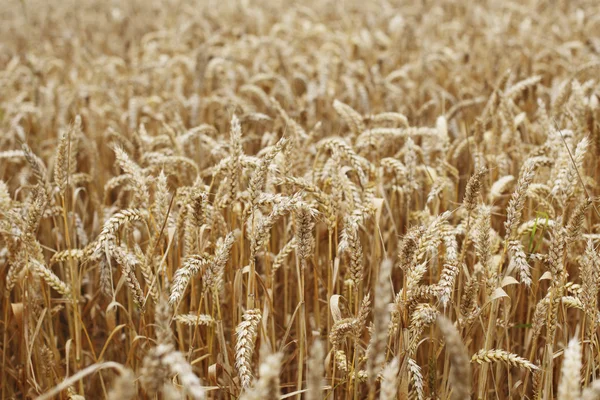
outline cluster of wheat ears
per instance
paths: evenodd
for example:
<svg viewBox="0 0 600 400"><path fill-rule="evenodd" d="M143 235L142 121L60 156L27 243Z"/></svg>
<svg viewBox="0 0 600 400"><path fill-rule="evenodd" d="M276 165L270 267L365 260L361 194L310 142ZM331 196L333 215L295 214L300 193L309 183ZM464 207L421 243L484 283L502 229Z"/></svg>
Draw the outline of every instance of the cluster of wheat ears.
<svg viewBox="0 0 600 400"><path fill-rule="evenodd" d="M206 0L59 1L7 0L0 11L0 358L2 399L134 399L466 399L471 398L600 399L600 352L598 292L600 287L600 209L598 181L600 142L600 1L573 1L320 1Z"/></svg>

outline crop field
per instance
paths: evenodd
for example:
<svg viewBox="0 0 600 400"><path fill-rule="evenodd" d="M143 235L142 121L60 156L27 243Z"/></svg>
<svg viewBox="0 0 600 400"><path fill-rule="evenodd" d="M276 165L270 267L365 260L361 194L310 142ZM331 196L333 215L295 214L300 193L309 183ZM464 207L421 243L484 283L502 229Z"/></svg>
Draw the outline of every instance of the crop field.
<svg viewBox="0 0 600 400"><path fill-rule="evenodd" d="M2 0L0 7L0 399L243 399L383 399L531 399L600 400L600 68L600 1L572 0L418 0L309 0L304 2L256 0Z"/></svg>

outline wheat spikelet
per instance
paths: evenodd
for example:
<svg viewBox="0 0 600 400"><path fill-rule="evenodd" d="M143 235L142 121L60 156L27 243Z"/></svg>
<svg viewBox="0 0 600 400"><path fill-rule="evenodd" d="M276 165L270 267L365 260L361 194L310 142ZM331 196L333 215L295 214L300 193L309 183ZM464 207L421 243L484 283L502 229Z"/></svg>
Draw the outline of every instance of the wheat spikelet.
<svg viewBox="0 0 600 400"><path fill-rule="evenodd" d="M530 270L531 268L527 261L527 259L521 242L517 240L509 241L509 251L511 258L509 268L514 268L518 271L520 278L521 283L522 283L529 287L531 284L531 274Z"/></svg>
<svg viewBox="0 0 600 400"><path fill-rule="evenodd" d="M317 187L302 179L290 177L285 176L282 181L299 187L305 191L313 195L321 206L325 215L327 219L328 226L333 229L337 223L337 216L335 207L330 196Z"/></svg>
<svg viewBox="0 0 600 400"><path fill-rule="evenodd" d="M252 259L257 254L260 249L266 242L269 237L270 231L273 226L281 217L302 205L302 202L297 195L290 197L284 198L279 202L275 204L270 214L263 218L259 222L252 237L252 241L250 249Z"/></svg>
<svg viewBox="0 0 600 400"><path fill-rule="evenodd" d="M408 129L409 125L408 120L406 116L400 113L394 112L385 112L374 115L370 117L370 122L376 125L386 123L394 123L402 126Z"/></svg>
<svg viewBox="0 0 600 400"><path fill-rule="evenodd" d="M558 114L563 105L566 103L571 95L572 87L572 83L571 78L563 82L560 87L552 103L552 110L553 114Z"/></svg>
<svg viewBox="0 0 600 400"><path fill-rule="evenodd" d="M338 252L342 253L347 252L349 257L349 264L348 269L349 277L356 288L363 277L363 252L360 240L358 234L358 225L352 218L348 217L345 220L344 229L342 233L342 238L338 247Z"/></svg>
<svg viewBox="0 0 600 400"><path fill-rule="evenodd" d="M111 388L106 397L110 400L117 400L121 399L128 400L132 399L136 396L137 392L136 387L134 382L135 378L135 374L129 369L123 369L120 375L115 379Z"/></svg>
<svg viewBox="0 0 600 400"><path fill-rule="evenodd" d="M198 239L197 236L198 235L197 228L205 223L205 214L204 210L206 210L207 197L205 193L195 191L189 199L190 203L186 205L186 210L184 218L183 229L184 254L189 255L196 253L198 251L197 246Z"/></svg>
<svg viewBox="0 0 600 400"><path fill-rule="evenodd" d="M417 226L412 228L411 228L403 238L400 244L399 249L399 265L402 269L406 269L413 265L414 256L418 248L419 239L425 232L425 228L421 226Z"/></svg>
<svg viewBox="0 0 600 400"><path fill-rule="evenodd" d="M192 368L183 355L174 349L173 344L174 344L173 337L169 324L171 319L171 311L165 297L161 296L156 304L154 316L155 317L156 327L157 346L152 348L144 358L141 373L141 384L145 391L152 395L158 392L165 380L172 376L177 376L186 393L195 399L205 399L205 392L198 377L193 373Z"/></svg>
<svg viewBox="0 0 600 400"><path fill-rule="evenodd" d="M11 200L8 188L5 182L1 180L0 181L0 210L4 211L8 211L10 209L11 201Z"/></svg>
<svg viewBox="0 0 600 400"><path fill-rule="evenodd" d="M20 273L23 269L25 265L25 260L15 260L13 263L9 264L8 270L6 274L5 281L5 289L4 296L9 297L11 292L15 286L17 282Z"/></svg>
<svg viewBox="0 0 600 400"><path fill-rule="evenodd" d="M258 325L262 316L260 310L256 309L252 309L244 312L241 321L236 328L236 339L235 364L242 387L246 390L250 385L253 379L252 366L252 357L254 350L255 342L258 332Z"/></svg>
<svg viewBox="0 0 600 400"><path fill-rule="evenodd" d="M366 371L362 370L356 371L349 374L349 367L347 358L345 353L341 350L336 350L334 356L336 365L339 370L340 371L344 372L348 379L357 381L360 383L367 382L367 375Z"/></svg>
<svg viewBox="0 0 600 400"><path fill-rule="evenodd" d="M445 224L446 226L451 213L447 211L437 216L431 221L426 230L420 238L418 248L416 252L416 257L417 261L422 261L426 254L435 251L442 240Z"/></svg>
<svg viewBox="0 0 600 400"><path fill-rule="evenodd" d="M467 184L463 201L463 204L467 212L471 213L475 208L477 204L477 198L481 190L482 186L482 181L488 170L481 168L474 173L469 180Z"/></svg>
<svg viewBox="0 0 600 400"><path fill-rule="evenodd" d="M514 176L510 175L505 175L493 183L489 190L488 199L489 197L490 202L494 202L501 197L506 189L514 180Z"/></svg>
<svg viewBox="0 0 600 400"><path fill-rule="evenodd" d="M342 350L336 350L334 354L335 362L340 371L347 372L348 370L348 363L346 355L344 351Z"/></svg>
<svg viewBox="0 0 600 400"><path fill-rule="evenodd" d="M484 103L487 97L481 96L470 99L462 100L455 103L446 113L446 120L451 121L457 114L466 109L470 107Z"/></svg>
<svg viewBox="0 0 600 400"><path fill-rule="evenodd" d="M123 273L126 277L126 281L133 296L134 301L140 308L143 313L145 306L145 297L135 273L135 272L139 264L137 257L121 247L114 247L112 254L119 265L121 266Z"/></svg>
<svg viewBox="0 0 600 400"><path fill-rule="evenodd" d="M598 380L594 380L589 386L584 389L581 398L583 400L596 400L600 399L600 381Z"/></svg>
<svg viewBox="0 0 600 400"><path fill-rule="evenodd" d="M70 130L66 130L61 136L59 140L57 148L55 157L54 176L54 181L55 185L59 188L59 192L64 195L66 189L68 176L68 168L70 136Z"/></svg>
<svg viewBox="0 0 600 400"><path fill-rule="evenodd" d="M387 332L387 328L390 322L390 315L388 310L388 306L391 301L391 294L388 287L391 273L392 261L387 259L382 262L377 283L377 295L374 300L373 323L373 328L368 350L367 367L367 371L369 378L369 384L373 388L376 377L386 358Z"/></svg>
<svg viewBox="0 0 600 400"><path fill-rule="evenodd" d="M532 363L525 359L515 354L499 349L495 349L487 350L482 349L472 356L471 361L472 363L475 362L479 364L486 363L497 362L501 362L505 363L510 366L523 368L532 371L538 369L538 367Z"/></svg>
<svg viewBox="0 0 600 400"><path fill-rule="evenodd" d="M161 226L164 222L168 210L169 202L169 189L167 183L167 177L162 169L156 181L154 195L154 200L152 206L152 212L156 220L157 226Z"/></svg>
<svg viewBox="0 0 600 400"><path fill-rule="evenodd" d="M87 234L82 220L78 213L69 213L69 217L72 217L74 220L77 238L79 245L83 246L87 246L89 243L89 239Z"/></svg>
<svg viewBox="0 0 600 400"><path fill-rule="evenodd" d="M83 186L91 184L93 181L93 177L87 173L79 172L75 172L71 177L71 184L75 187Z"/></svg>
<svg viewBox="0 0 600 400"><path fill-rule="evenodd" d="M397 377L399 369L399 363L397 358L395 358L382 370L382 380L381 389L379 397L380 400L392 400L397 398Z"/></svg>
<svg viewBox="0 0 600 400"><path fill-rule="evenodd" d="M509 240L514 238L515 230L521 221L522 213L525 203L525 195L529 186L533 181L535 174L535 163L528 159L525 163L521 171L515 190L512 195L507 208L507 216L505 224L506 236Z"/></svg>
<svg viewBox="0 0 600 400"><path fill-rule="evenodd" d="M562 369L560 382L558 388L558 399L563 400L579 399L581 394L581 389L580 385L582 362L581 345L579 341L575 336L569 342L564 354L564 359Z"/></svg>
<svg viewBox="0 0 600 400"><path fill-rule="evenodd" d="M551 243L547 260L548 268L556 280L562 278L565 272L563 262L564 252L565 248L566 234L565 230L561 227L558 227L555 232L552 232ZM559 281L555 281L554 285L559 285Z"/></svg>
<svg viewBox="0 0 600 400"><path fill-rule="evenodd" d="M307 373L307 400L319 400L322 396L323 379L325 375L324 366L324 347L321 341L316 340L311 347Z"/></svg>
<svg viewBox="0 0 600 400"><path fill-rule="evenodd" d="M24 224L25 235L33 236L37 230L48 202L47 194L43 188L38 185L35 189L34 198L31 204L29 205L25 219L25 226Z"/></svg>
<svg viewBox="0 0 600 400"><path fill-rule="evenodd" d="M424 399L424 387L423 378L420 366L416 362L414 359L410 358L408 360L408 367L412 383L417 395L417 399L422 400Z"/></svg>
<svg viewBox="0 0 600 400"><path fill-rule="evenodd" d="M333 138L329 139L326 139L319 144L320 147L327 148L339 157L348 161L351 165L358 176L361 186L366 186L367 181L367 177L364 170L364 166L368 162L357 155L355 151L349 145L339 138Z"/></svg>
<svg viewBox="0 0 600 400"><path fill-rule="evenodd" d="M261 400L266 398L273 399L279 398L280 385L279 378L282 355L278 353L268 355L259 367L259 378L253 387L249 390L243 393L240 398L246 400Z"/></svg>
<svg viewBox="0 0 600 400"><path fill-rule="evenodd" d="M412 138L407 138L404 148L404 163L407 172L406 177L407 184L406 185L406 190L410 193L420 188L419 187L418 179L416 179L417 165L417 158L416 147Z"/></svg>
<svg viewBox="0 0 600 400"><path fill-rule="evenodd" d="M447 232L443 234L443 239L446 245L446 261L440 275L440 279L437 285L439 289L439 297L443 306L446 307L451 298L456 278L459 273L457 250L458 246L454 235Z"/></svg>
<svg viewBox="0 0 600 400"><path fill-rule="evenodd" d="M134 190L135 197L132 205L141 209L145 208L149 196L146 177L139 165L137 165L121 147L115 146L114 150L117 161L122 169L128 176L128 180Z"/></svg>
<svg viewBox="0 0 600 400"><path fill-rule="evenodd" d="M255 207L259 196L263 189L267 179L269 167L273 160L281 151L285 149L288 144L288 140L285 138L281 138L274 147L273 147L261 158L258 166L251 177L248 190L249 190L250 202L251 207Z"/></svg>
<svg viewBox="0 0 600 400"><path fill-rule="evenodd" d="M171 351L163 356L162 361L169 369L172 374L177 376L186 393L194 399L197 400L201 400L205 398L205 391L198 377L194 373L191 366L180 352L176 351Z"/></svg>
<svg viewBox="0 0 600 400"><path fill-rule="evenodd" d="M4 159L21 158L26 157L25 151L21 150L8 150L0 152L0 159Z"/></svg>
<svg viewBox="0 0 600 400"><path fill-rule="evenodd" d="M155 327L155 332L157 343L162 344L173 344L173 334L170 325L172 317L172 312L167 301L166 302L166 297L162 292L155 305L154 313Z"/></svg>
<svg viewBox="0 0 600 400"><path fill-rule="evenodd" d="M273 261L272 268L273 275L277 270L283 266L287 258L297 246L296 236L288 241L275 257Z"/></svg>
<svg viewBox="0 0 600 400"><path fill-rule="evenodd" d="M456 277L459 273L459 267L455 264L457 263L452 261L445 264L440 276L440 280L437 285L438 289L438 295L442 304L442 305L446 306L450 300L452 296L452 292L454 284Z"/></svg>
<svg viewBox="0 0 600 400"><path fill-rule="evenodd" d="M589 209L593 202L589 199L586 199L582 202L581 202L573 212L566 227L567 242L572 242L578 239L579 234L580 235L585 218L585 215Z"/></svg>
<svg viewBox="0 0 600 400"><path fill-rule="evenodd" d="M336 321L332 327L329 337L330 342L336 347L338 347L346 337L346 336L351 334L355 331L357 323L355 318L345 318L338 321Z"/></svg>
<svg viewBox="0 0 600 400"><path fill-rule="evenodd" d="M45 281L48 285L67 298L71 297L71 290L68 285L64 282L59 279L49 268L39 261L35 259L30 259L28 265L32 268L33 272Z"/></svg>
<svg viewBox="0 0 600 400"><path fill-rule="evenodd" d="M99 258L107 248L112 249L116 235L121 226L128 222L140 221L145 219L147 215L146 210L134 209L127 209L119 211L109 218L104 225L101 232L96 241L96 244L94 252L94 257Z"/></svg>
<svg viewBox="0 0 600 400"><path fill-rule="evenodd" d="M402 182L407 173L406 168L402 162L396 159L387 157L380 160L380 163L383 168L393 173L394 179L398 182Z"/></svg>
<svg viewBox="0 0 600 400"><path fill-rule="evenodd" d="M580 261L580 273L582 284L582 289L579 297L581 300L583 308L589 316L587 327L585 334L589 337L595 332L596 320L594 313L597 308L597 297L600 280L600 275L595 267L599 261L598 255L591 240L588 240L585 252Z"/></svg>
<svg viewBox="0 0 600 400"><path fill-rule="evenodd" d="M147 393L152 394L157 393L165 380L169 377L174 375L178 376L181 384L189 396L197 400L205 398L205 392L198 377L194 374L190 365L182 354L174 349L171 344L161 344L151 349L144 359L142 368L141 381L142 386Z"/></svg>
<svg viewBox="0 0 600 400"><path fill-rule="evenodd" d="M569 162L557 181L554 186L552 192L554 194L561 193L563 197L563 202L568 198L573 195L578 178L578 171L582 169L583 164L590 142L588 138L584 137L577 145L572 160L569 158Z"/></svg>
<svg viewBox="0 0 600 400"><path fill-rule="evenodd" d="M186 259L181 267L176 272L173 278L169 300L169 304L174 305L178 304L180 302L183 295L191 278L197 274L211 262L211 257L207 255L194 255L187 258Z"/></svg>
<svg viewBox="0 0 600 400"><path fill-rule="evenodd" d="M27 160L31 167L38 184L45 184L47 177L47 169L42 159L35 155L32 149L25 142L21 145L23 152L24 156Z"/></svg>
<svg viewBox="0 0 600 400"><path fill-rule="evenodd" d="M509 99L513 99L521 94L525 90L529 88L537 85L541 81L542 77L538 75L524 79L505 90L504 96Z"/></svg>
<svg viewBox="0 0 600 400"><path fill-rule="evenodd" d="M428 304L420 304L416 306L416 307L411 316L410 333L411 338L411 342L409 348L412 353L415 349L419 339L425 328L435 322L438 312L434 307Z"/></svg>
<svg viewBox="0 0 600 400"><path fill-rule="evenodd" d="M366 320L369 313L370 301L370 295L366 295L363 299L360 306L358 315L355 317L350 317L341 319L337 319L333 325L329 334L329 341L337 348L348 335L357 339L366 325Z"/></svg>
<svg viewBox="0 0 600 400"><path fill-rule="evenodd" d="M210 288L218 293L223 284L223 279L225 267L230 257L231 250L239 233L237 230L227 234L223 239L218 242L217 247L208 268L207 269L203 280L206 288Z"/></svg>
<svg viewBox="0 0 600 400"><path fill-rule="evenodd" d="M365 129L364 123L362 118L359 113L355 111L352 107L337 100L333 101L333 107L336 111L342 118L349 128L354 136L359 136Z"/></svg>
<svg viewBox="0 0 600 400"><path fill-rule="evenodd" d="M466 348L462 340L458 331L451 321L441 315L437 317L437 324L445 339L446 350L449 354L450 361L452 366L450 371L450 375L452 384L452 399L462 399L469 398L471 387L471 370Z"/></svg>
<svg viewBox="0 0 600 400"><path fill-rule="evenodd" d="M291 118L278 101L273 97L270 98L273 107L274 106L278 113L285 122L286 126L288 126L291 131L293 135L294 140L306 139L307 135L305 131L300 124L296 122L293 118ZM291 151L291 147L288 147L286 150Z"/></svg>
<svg viewBox="0 0 600 400"><path fill-rule="evenodd" d="M491 239L490 235L491 225L491 207L487 206L482 206L479 208L478 217L475 226L476 233L474 238L475 250L480 262L486 272L488 269L491 257Z"/></svg>
<svg viewBox="0 0 600 400"><path fill-rule="evenodd" d="M295 234L296 250L299 258L304 262L309 258L312 252L314 245L313 231L314 225L312 221L312 211L306 206L300 206L296 212L296 230Z"/></svg>
<svg viewBox="0 0 600 400"><path fill-rule="evenodd" d="M534 337L539 336L544 325L548 321L545 319L550 318L551 320L556 317L552 315L548 315L549 308L552 308L552 313L555 313L559 304L561 304L567 307L572 308L580 309L585 311L585 305L580 299L574 296L557 296L558 290L554 289L549 291L545 297L538 302L535 308L532 319L532 329ZM550 332L556 328L552 325L547 325L547 328Z"/></svg>
<svg viewBox="0 0 600 400"><path fill-rule="evenodd" d="M177 321L190 326L200 326L198 325L211 326L215 322L212 316L204 314L178 314L180 315L175 315L174 319Z"/></svg>
<svg viewBox="0 0 600 400"><path fill-rule="evenodd" d="M230 139L232 161L228 168L229 190L229 201L233 201L239 188L242 169L241 159L243 155L243 151L241 139L242 139L242 133L240 121L234 113L231 120Z"/></svg>
<svg viewBox="0 0 600 400"><path fill-rule="evenodd" d="M56 361L54 355L50 349L47 345L43 345L40 350L40 354L42 359L44 363L44 374L46 379L52 384L54 383L53 369L56 367Z"/></svg>

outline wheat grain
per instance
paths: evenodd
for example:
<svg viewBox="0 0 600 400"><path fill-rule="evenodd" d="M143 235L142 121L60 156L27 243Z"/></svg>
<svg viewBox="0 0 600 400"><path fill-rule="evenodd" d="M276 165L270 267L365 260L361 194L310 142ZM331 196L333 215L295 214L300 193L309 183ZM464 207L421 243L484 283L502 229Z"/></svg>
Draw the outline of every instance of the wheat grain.
<svg viewBox="0 0 600 400"><path fill-rule="evenodd" d="M387 328L390 322L390 315L388 310L388 306L391 301L391 294L388 287L391 274L392 265L392 261L388 259L382 262L379 272L377 284L377 295L374 300L373 323L373 329L367 353L368 354L367 363L367 371L369 378L369 384L374 388L374 381L386 358Z"/></svg>

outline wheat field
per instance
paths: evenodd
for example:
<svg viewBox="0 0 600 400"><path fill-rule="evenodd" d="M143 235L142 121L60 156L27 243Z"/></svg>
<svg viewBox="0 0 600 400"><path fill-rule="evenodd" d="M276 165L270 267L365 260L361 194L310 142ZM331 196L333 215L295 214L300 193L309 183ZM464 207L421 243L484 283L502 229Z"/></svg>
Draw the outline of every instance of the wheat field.
<svg viewBox="0 0 600 400"><path fill-rule="evenodd" d="M4 0L0 11L0 334L2 399L418 399L600 399L600 338L599 334L600 242L600 2L580 0L307 1L227 0L107 0Z"/></svg>

